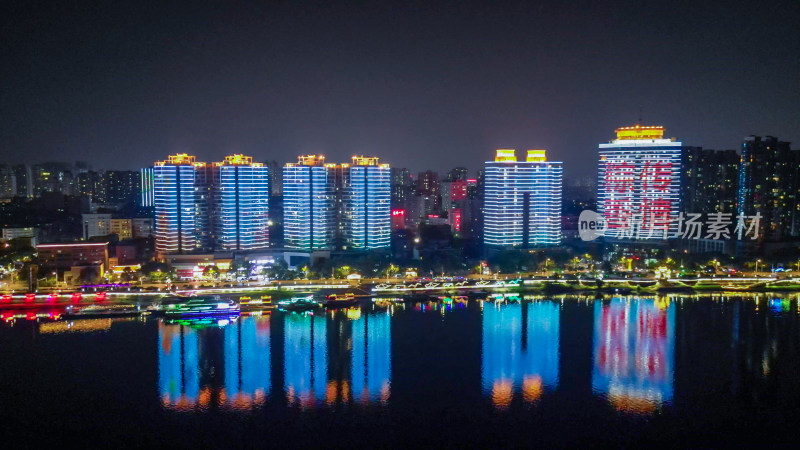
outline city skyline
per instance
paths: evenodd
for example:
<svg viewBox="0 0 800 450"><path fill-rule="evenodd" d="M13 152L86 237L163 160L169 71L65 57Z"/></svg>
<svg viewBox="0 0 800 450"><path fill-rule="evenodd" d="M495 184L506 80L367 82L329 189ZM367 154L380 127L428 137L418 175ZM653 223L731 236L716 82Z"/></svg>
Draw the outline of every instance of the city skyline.
<svg viewBox="0 0 800 450"><path fill-rule="evenodd" d="M357 155L372 154L381 159L391 161L392 157L385 158L377 152L349 152L345 150L334 152L326 151L298 152L288 156L285 160L267 156L259 157L259 151L229 152L220 150L204 152L202 158L199 152L185 151L164 152L161 154L189 154L194 156L199 160L212 160L219 159L222 155L237 154L249 155L256 161L264 163L276 162L282 167L285 163L290 163L300 154L345 155L340 157L331 157L330 160L345 161L351 159ZM465 167L469 176L473 177L484 168L485 163L492 159L484 157L485 161L481 161L474 167L459 163L446 164L440 168L433 168L420 159L415 166L405 166L392 163L392 167L408 169L412 175L429 171L444 175L452 170ZM724 148L708 146L700 144L691 144L683 139L673 136L667 138L683 141L688 146L705 150L722 151L734 151L741 156L743 142L752 137L780 139L794 149L796 144L790 139L785 139L783 135L754 133L741 136L735 144ZM596 183L597 166L591 167L584 162L579 169L573 164L565 163L564 180ZM23 159L15 160L4 160L3 163L14 166L25 165L29 167L53 164L66 165L86 164L86 160L67 160L54 157L35 161ZM102 167L90 164L88 168L76 173L93 172L114 172L137 171L152 166L152 161L141 166L126 166ZM528 143L522 143L517 146L496 147L489 149L480 149L483 153L488 154L499 148L534 148ZM605 144L613 144L614 138L603 139L610 135L607 131L598 141L593 144L592 152L597 152L598 142ZM632 126L643 125L641 122L623 122ZM555 154L560 153L547 148L548 153ZM587 158L597 155L582 155ZM619 128L619 124L611 129Z"/></svg>
<svg viewBox="0 0 800 450"><path fill-rule="evenodd" d="M547 1L543 0L303 0L254 2L141 0L136 2L10 2L0 15L0 386L5 444L110 447L354 447L382 448L605 447L782 447L796 440L800 384L800 86L800 0Z"/></svg>
<svg viewBox="0 0 800 450"><path fill-rule="evenodd" d="M152 168L153 161L140 167L119 169L89 165L83 168L88 162L81 160L67 160L52 158L43 161L7 160L0 164L17 167L25 166L29 171L34 167L39 166L58 165L68 169L75 169L76 186L80 187L84 181L76 178L87 173L138 172ZM378 158L389 161L393 168L408 170L410 175L416 180L417 176L426 173L435 173L444 177L454 170L466 169L467 177L474 178L483 170L486 162L491 162L492 158L484 157L485 161L480 162L477 167L468 167L457 162L452 162L441 169L426 166L420 161L419 170L405 166L397 165L373 152ZM691 145L680 138L673 136L665 136L665 139L681 140L686 147L694 149L715 152L735 152L737 157L741 156L744 144L751 138L778 139L791 150L796 151L793 141L784 139L784 136L769 134L750 134L741 137L736 145L726 148L719 148L700 145ZM172 152L164 153L169 155L186 154L191 155L199 160L210 161L232 154L245 155L260 163L267 164L277 164L278 169L297 159L297 154L292 155L284 161L266 157L261 159L256 153L227 153L221 151L209 153L210 157L200 157L197 153L187 152ZM596 185L598 165L591 167L589 171L584 174L583 169L579 172L565 163L563 180L582 185ZM612 145L616 139L610 138L602 139L594 143L594 155L585 155L594 159L597 155L597 145ZM490 154L498 149L507 148L532 149L531 144L524 144L514 147L500 147L489 149L483 149L484 154ZM364 152L356 154L352 153L348 156L328 158L337 161L344 161L363 156ZM640 127L650 127L641 123L629 122L629 128ZM311 155L330 155L329 151L307 153ZM546 149L551 154L556 152ZM604 136L609 137L608 131ZM667 129L663 125L659 128Z"/></svg>
<svg viewBox="0 0 800 450"><path fill-rule="evenodd" d="M455 153L472 172L482 166L487 148L546 148L556 160L564 161L566 178L591 176L595 168L586 162L610 129L637 121L664 124L688 145L721 150L736 148L746 135L770 135L798 143L800 91L797 87L798 5L794 2L773 2L768 9L747 1L726 2L637 4L578 2L568 6L520 3L501 7L486 3L405 5L281 4L215 8L153 5L119 5L29 10L21 4L9 9L2 32L7 51L0 131L0 148L7 160L92 160L97 167L133 169L147 165L163 154L190 153L208 161L216 154L245 153L261 160L289 161L295 154L326 153L332 159L345 160L352 154L370 154L413 171L450 169L448 162Z"/></svg>

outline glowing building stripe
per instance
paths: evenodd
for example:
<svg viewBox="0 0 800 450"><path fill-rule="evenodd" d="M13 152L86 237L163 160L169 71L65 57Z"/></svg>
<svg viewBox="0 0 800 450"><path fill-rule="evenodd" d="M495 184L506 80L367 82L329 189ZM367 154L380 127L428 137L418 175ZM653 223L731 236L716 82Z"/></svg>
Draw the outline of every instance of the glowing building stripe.
<svg viewBox="0 0 800 450"><path fill-rule="evenodd" d="M484 241L487 245L500 246L518 246L523 244L524 236L524 205L526 193L528 197L528 223L527 232L529 245L558 245L561 239L562 162L516 162L492 161L485 164Z"/></svg>

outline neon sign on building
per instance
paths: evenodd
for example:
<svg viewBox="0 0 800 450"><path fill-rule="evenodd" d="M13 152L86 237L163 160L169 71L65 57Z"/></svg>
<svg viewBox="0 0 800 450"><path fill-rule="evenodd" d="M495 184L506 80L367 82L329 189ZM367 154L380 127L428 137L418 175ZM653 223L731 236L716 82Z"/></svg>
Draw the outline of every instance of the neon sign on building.
<svg viewBox="0 0 800 450"><path fill-rule="evenodd" d="M616 130L617 139L607 144L599 144L598 191L598 210L605 217L609 230L621 229L636 230L635 237L641 239L662 239L675 230L680 209L681 175L683 148L682 142L663 138L664 127L647 127L638 125L633 127L624 127Z"/></svg>

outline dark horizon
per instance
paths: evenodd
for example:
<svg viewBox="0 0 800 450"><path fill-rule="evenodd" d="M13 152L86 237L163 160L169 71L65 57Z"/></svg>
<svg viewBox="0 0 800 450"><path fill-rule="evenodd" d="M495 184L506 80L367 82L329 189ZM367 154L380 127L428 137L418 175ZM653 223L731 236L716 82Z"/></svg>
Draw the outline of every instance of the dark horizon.
<svg viewBox="0 0 800 450"><path fill-rule="evenodd" d="M299 154L320 153L337 162L347 162L353 154L375 155L395 167L407 167L414 173L430 168L441 173L460 165L475 173L497 148L547 148L549 159L563 161L567 178L594 177L598 144L612 139L614 128L638 123L666 126L668 136L697 147L738 150L746 135L771 135L788 142L800 140L800 51L800 4L786 0L766 7L751 1L697 3L678 1L644 5L635 2L503 3L410 2L394 5L275 2L266 6L220 5L109 4L105 6L16 4L2 19L3 55L0 148L4 162L87 161L101 169L138 169L180 151L212 163L233 152L249 154L259 161L293 162Z"/></svg>

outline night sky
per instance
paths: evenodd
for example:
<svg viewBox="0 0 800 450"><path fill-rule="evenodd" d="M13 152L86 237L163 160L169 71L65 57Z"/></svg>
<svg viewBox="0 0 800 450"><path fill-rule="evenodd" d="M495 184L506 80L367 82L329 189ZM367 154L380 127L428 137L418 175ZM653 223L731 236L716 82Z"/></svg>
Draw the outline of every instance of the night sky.
<svg viewBox="0 0 800 450"><path fill-rule="evenodd" d="M175 152L195 153L200 160L217 161L234 151L252 155L258 160L294 161L300 153L324 153L332 162L347 161L354 154L376 155L395 166L443 171L462 164L476 171L496 148L546 148L550 159L564 161L567 177L594 175L598 143L612 139L614 128L637 123L641 107L644 124L666 126L668 135L704 148L738 148L744 135L771 135L800 144L800 1L782 1L488 2L269 2L257 7L195 2L182 6L172 2L111 1L102 6L79 2L30 2L16 0L2 8L2 78L0 86L0 163L87 160L97 169L136 169Z"/></svg>

